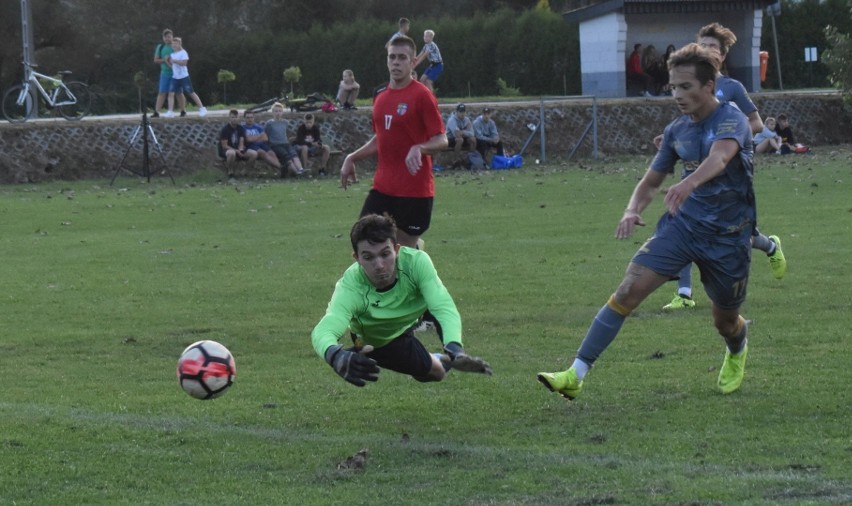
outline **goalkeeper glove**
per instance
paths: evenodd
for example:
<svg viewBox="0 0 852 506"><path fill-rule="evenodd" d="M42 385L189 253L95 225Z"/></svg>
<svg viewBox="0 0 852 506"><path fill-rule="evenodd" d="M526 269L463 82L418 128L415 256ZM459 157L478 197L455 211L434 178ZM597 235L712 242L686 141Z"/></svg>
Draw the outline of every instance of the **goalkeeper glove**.
<svg viewBox="0 0 852 506"><path fill-rule="evenodd" d="M361 387L365 386L367 381L377 381L380 370L375 360L368 357L361 353L353 351L349 349L345 349L340 345L336 345L328 348L325 353L325 360L335 371L339 375L348 382L356 386ZM372 350L372 347L365 347L361 352L366 353Z"/></svg>
<svg viewBox="0 0 852 506"><path fill-rule="evenodd" d="M456 342L451 342L444 345L444 352L449 356L451 367L462 372L473 372L485 374L491 376L492 370L489 364L481 358L468 356L461 344Z"/></svg>

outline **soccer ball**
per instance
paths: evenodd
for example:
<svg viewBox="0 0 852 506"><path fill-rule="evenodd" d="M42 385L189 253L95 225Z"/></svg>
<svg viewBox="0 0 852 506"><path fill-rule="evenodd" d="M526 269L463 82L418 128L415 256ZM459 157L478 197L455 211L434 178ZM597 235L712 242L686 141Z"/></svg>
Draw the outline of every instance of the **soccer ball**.
<svg viewBox="0 0 852 506"><path fill-rule="evenodd" d="M190 396L204 400L216 398L225 393L233 383L236 372L234 358L228 349L220 343L211 340L197 341L190 345L182 352L177 365L177 376L181 386Z"/></svg>

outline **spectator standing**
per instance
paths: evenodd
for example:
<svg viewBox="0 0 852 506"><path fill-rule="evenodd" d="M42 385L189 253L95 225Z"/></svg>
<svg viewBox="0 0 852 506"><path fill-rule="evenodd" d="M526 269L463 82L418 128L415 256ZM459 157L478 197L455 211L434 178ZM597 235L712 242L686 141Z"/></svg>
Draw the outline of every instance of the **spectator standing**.
<svg viewBox="0 0 852 506"><path fill-rule="evenodd" d="M642 45L638 43L634 45L634 49L627 61L627 68L626 70L628 83L632 82L640 85L643 88L642 95L647 97L651 97L650 90L652 87L652 78L644 70L642 66L642 53L641 51Z"/></svg>
<svg viewBox="0 0 852 506"><path fill-rule="evenodd" d="M328 146L322 143L319 125L317 124L313 113L306 113L304 117L304 121L299 125L294 143L299 151L302 166L307 168L307 160L309 156L321 156L321 167L319 170L319 176L326 176L327 165L330 155L330 150Z"/></svg>
<svg viewBox="0 0 852 506"><path fill-rule="evenodd" d="M491 117L493 111L487 107L483 109L483 113L473 121L473 126L476 142L476 148L482 156L483 160L487 160L487 153L493 148L499 156L504 156L503 146L498 132L496 124Z"/></svg>
<svg viewBox="0 0 852 506"><path fill-rule="evenodd" d="M434 30L424 30L424 45L420 53L415 60L414 67L416 67L425 60L429 62L429 65L420 78L420 82L426 86L434 93L434 83L443 71L443 60L439 48L433 39L435 34Z"/></svg>
<svg viewBox="0 0 852 506"><path fill-rule="evenodd" d="M338 103L343 110L357 110L355 103L360 91L360 84L356 82L353 71L349 69L343 70L342 79L340 82L336 99Z"/></svg>
<svg viewBox="0 0 852 506"><path fill-rule="evenodd" d="M235 178L236 172L236 163L239 161L245 161L250 160L252 165L257 156L257 152L246 149L246 140L245 129L239 123L239 113L236 109L229 110L229 119L227 124L220 130L218 150L219 156L225 160L226 174L229 179Z"/></svg>
<svg viewBox="0 0 852 506"><path fill-rule="evenodd" d="M464 147L470 151L476 150L476 139L472 122L466 115L466 107L463 103L457 105L456 110L448 117L446 125L446 134L448 141L448 146L458 152Z"/></svg>
<svg viewBox="0 0 852 506"><path fill-rule="evenodd" d="M295 148L290 144L287 133L287 122L284 118L284 105L279 102L275 102L270 111L273 115L273 119L268 120L264 126L264 130L267 136L271 149L277 157L281 165L281 177L284 178L288 172L292 175L299 176L304 174L304 169Z"/></svg>
<svg viewBox="0 0 852 506"><path fill-rule="evenodd" d="M164 41L156 46L154 54L154 63L160 65L160 74L158 86L158 92L152 117L155 118L159 117L159 112L163 106L169 93L173 74L171 66L168 61L168 57L172 54L173 31L167 28L162 33L162 40ZM185 96L181 93L177 98L177 103L182 117L186 115L185 106Z"/></svg>
<svg viewBox="0 0 852 506"><path fill-rule="evenodd" d="M206 116L207 110L203 105L200 99L193 89L189 75L188 66L189 56L186 50L182 49L182 39L179 37L173 37L172 45L173 53L167 58L171 63L173 73L168 100L168 110L165 114L165 117L174 117L173 109L175 93L187 93L199 108L199 116L202 117Z"/></svg>
<svg viewBox="0 0 852 506"><path fill-rule="evenodd" d="M393 34L388 40L386 44L386 48L390 46L390 44L395 38L400 37L406 37L410 28L410 20L407 18L401 17L398 22L398 31Z"/></svg>

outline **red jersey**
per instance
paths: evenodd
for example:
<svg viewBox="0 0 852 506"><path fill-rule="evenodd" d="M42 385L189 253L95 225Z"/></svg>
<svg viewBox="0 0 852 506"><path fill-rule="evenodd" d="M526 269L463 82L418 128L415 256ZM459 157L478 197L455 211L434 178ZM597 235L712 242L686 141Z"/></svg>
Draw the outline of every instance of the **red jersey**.
<svg viewBox="0 0 852 506"><path fill-rule="evenodd" d="M422 167L414 176L410 174L405 163L405 159L411 147L425 142L444 131L444 125L435 96L420 82L412 80L410 84L402 89L387 88L378 93L374 100L372 115L372 125L376 136L378 152L378 164L373 183L373 188L384 194L397 197L434 197L434 184L431 155L422 155Z"/></svg>

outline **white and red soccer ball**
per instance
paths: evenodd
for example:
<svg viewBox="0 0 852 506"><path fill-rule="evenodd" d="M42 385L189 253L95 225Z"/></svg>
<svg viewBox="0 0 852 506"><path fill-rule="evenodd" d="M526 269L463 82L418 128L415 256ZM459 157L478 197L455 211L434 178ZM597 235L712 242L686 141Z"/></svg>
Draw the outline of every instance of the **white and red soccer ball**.
<svg viewBox="0 0 852 506"><path fill-rule="evenodd" d="M236 371L234 357L227 348L218 342L210 340L203 340L191 344L182 352L177 365L177 376L181 386L190 396L204 400L216 398L225 393L231 387Z"/></svg>

